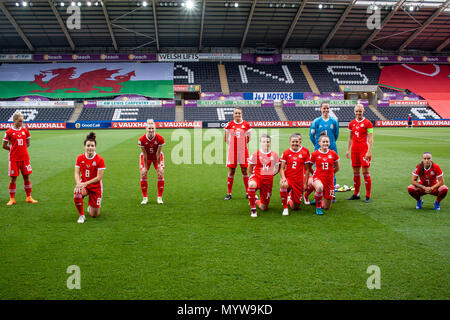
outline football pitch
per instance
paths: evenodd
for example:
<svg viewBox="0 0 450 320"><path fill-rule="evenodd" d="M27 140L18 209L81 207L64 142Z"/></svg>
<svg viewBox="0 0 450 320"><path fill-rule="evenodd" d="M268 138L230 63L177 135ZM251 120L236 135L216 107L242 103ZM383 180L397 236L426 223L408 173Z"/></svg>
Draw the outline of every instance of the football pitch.
<svg viewBox="0 0 450 320"><path fill-rule="evenodd" d="M165 176L164 205L156 205L156 173L152 167L149 176L149 205L141 205L142 196L139 183L138 157L140 152L136 141L146 130L97 130L97 151L105 160L104 193L100 217L95 219L88 216L84 224L77 224L78 215L73 200L75 157L83 152L83 142L89 130L31 131L32 194L39 204L26 204L22 178L17 179L16 206L5 207L8 200L7 151L1 153L0 180L0 299L246 299L450 299L450 198L443 199L440 212L432 210L435 197L426 196L423 210L415 210L415 200L406 193L412 171L420 161L423 151L430 151L444 172L445 180L450 174L450 128L375 128L371 173L372 179L372 203L345 200L352 192L336 192L337 202L322 216L315 215L313 206L304 206L298 211L290 211L290 216L283 216L279 190L279 175L275 176L269 212L258 212L258 219L251 218L240 171L236 170L232 200L225 202L227 169L224 164L225 151L220 164L208 164L198 156L211 153L211 142L204 138L203 145L194 142L194 130L157 130L165 139ZM338 142L341 170L337 175L337 183L350 186L354 183L349 159L344 158L349 134L342 127ZM312 150L307 129L262 129L278 139L280 153L289 147L288 140L291 133L302 132L304 146ZM68 266L79 266L81 289L68 290ZM380 271L380 289L369 289L366 282L373 272L367 273L369 266L377 266ZM181 132L192 137L180 152L181 141L177 137ZM365 196L364 181L360 195ZM254 138L260 130L254 129ZM249 151L256 151L254 144Z"/></svg>

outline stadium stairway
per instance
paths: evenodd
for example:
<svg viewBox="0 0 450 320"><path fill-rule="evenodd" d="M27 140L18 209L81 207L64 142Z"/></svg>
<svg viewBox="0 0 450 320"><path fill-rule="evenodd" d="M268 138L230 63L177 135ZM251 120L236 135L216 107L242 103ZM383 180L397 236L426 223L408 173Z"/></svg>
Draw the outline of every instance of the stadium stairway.
<svg viewBox="0 0 450 320"><path fill-rule="evenodd" d="M175 121L184 121L184 106L182 105L177 105L175 111Z"/></svg>
<svg viewBox="0 0 450 320"><path fill-rule="evenodd" d="M83 109L83 103L75 103L75 106L74 111L71 116L67 122L76 122L78 119Z"/></svg>
<svg viewBox="0 0 450 320"><path fill-rule="evenodd" d="M302 71L313 93L314 92L316 94L320 94L320 92L316 84L307 67L308 66L301 64L303 65L300 65Z"/></svg>
<svg viewBox="0 0 450 320"><path fill-rule="evenodd" d="M376 115L382 120L387 120L387 118L379 112L377 108L375 106L371 105L369 105L369 107L375 114Z"/></svg>
<svg viewBox="0 0 450 320"><path fill-rule="evenodd" d="M288 121L288 119L283 110L282 106L280 105L275 105L275 110L279 117L281 121Z"/></svg>
<svg viewBox="0 0 450 320"><path fill-rule="evenodd" d="M224 95L229 95L230 93L230 91L228 83L227 76L226 72L225 65L221 64L218 64L218 68L220 79L221 90Z"/></svg>

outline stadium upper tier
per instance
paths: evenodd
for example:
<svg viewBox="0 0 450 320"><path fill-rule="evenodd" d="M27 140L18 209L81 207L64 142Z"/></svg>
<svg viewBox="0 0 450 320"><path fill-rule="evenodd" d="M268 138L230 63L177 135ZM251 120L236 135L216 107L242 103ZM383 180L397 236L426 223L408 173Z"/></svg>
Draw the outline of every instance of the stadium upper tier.
<svg viewBox="0 0 450 320"><path fill-rule="evenodd" d="M55 121L62 122L67 121L74 112L74 108L58 108L60 107L42 108L44 107L37 108L23 107L25 108L17 107L6 107L0 108L0 122L8 122L13 121L12 118L15 112L21 112L24 116L24 121L35 121L37 122L42 121L46 122L51 121Z"/></svg>
<svg viewBox="0 0 450 320"><path fill-rule="evenodd" d="M153 119L163 121L175 121L175 108L163 107L126 107L104 108L98 107L100 108L85 108L84 107L77 121L99 121L103 120L108 121L124 121L129 120L129 121Z"/></svg>
<svg viewBox="0 0 450 320"><path fill-rule="evenodd" d="M174 85L189 85L187 84L196 85L200 85L202 92L221 92L221 87L218 66L218 62L203 62L199 63L195 62L175 62L174 65Z"/></svg>
<svg viewBox="0 0 450 320"><path fill-rule="evenodd" d="M410 113L414 119L441 119L441 117L433 111L430 107L426 106L390 106L388 107L379 107L378 110L384 117L390 120L401 119L406 119Z"/></svg>
<svg viewBox="0 0 450 320"><path fill-rule="evenodd" d="M380 74L380 70L377 64L367 63L332 63L319 62L315 63L305 63L316 84L321 92L341 92L339 85L377 85Z"/></svg>
<svg viewBox="0 0 450 320"><path fill-rule="evenodd" d="M258 64L251 64L240 62L224 62L228 83L231 92L310 92L312 91L300 67L300 63L282 63L270 65Z"/></svg>

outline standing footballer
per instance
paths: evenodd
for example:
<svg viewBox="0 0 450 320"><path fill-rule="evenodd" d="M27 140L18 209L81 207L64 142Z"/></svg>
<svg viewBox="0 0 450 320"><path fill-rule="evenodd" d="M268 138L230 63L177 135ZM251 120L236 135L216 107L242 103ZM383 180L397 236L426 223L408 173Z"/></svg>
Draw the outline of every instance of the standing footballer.
<svg viewBox="0 0 450 320"><path fill-rule="evenodd" d="M9 151L9 159L8 172L10 179L9 187L10 199L6 206L10 206L15 204L16 180L19 175L19 171L21 172L23 177L26 196L26 202L31 203L37 203L38 201L34 200L31 195L32 188L30 179L29 177L32 172L30 161L30 159L27 148L30 147L30 134L28 130L23 127L23 115L17 111L13 116L14 125L5 132L2 148Z"/></svg>
<svg viewBox="0 0 450 320"><path fill-rule="evenodd" d="M138 141L138 145L141 149L140 158L140 184L143 197L141 204L148 204L148 198L147 194L148 188L148 183L147 179L149 170L152 163L157 173L157 204L163 204L162 198L165 184L164 175L164 155L162 151L162 147L165 143L164 138L156 132L156 127L153 119L147 119L146 128L147 133L141 136Z"/></svg>
<svg viewBox="0 0 450 320"><path fill-rule="evenodd" d="M365 183L366 191L366 197L365 202L368 203L371 201L371 185L372 183L370 173L370 169L373 141L373 126L370 120L363 117L364 107L362 104L357 104L354 110L356 118L349 123L348 130L350 131L348 145L346 155L347 159L349 159L350 151L351 149L351 160L354 177L354 194L346 200L360 200L360 189L361 181L360 174L361 166Z"/></svg>

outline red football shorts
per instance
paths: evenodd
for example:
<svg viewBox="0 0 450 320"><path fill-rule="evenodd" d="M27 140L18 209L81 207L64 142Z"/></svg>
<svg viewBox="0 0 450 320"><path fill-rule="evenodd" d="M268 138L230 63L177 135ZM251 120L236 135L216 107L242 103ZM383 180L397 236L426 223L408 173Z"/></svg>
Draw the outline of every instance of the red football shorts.
<svg viewBox="0 0 450 320"><path fill-rule="evenodd" d="M102 182L100 182L100 186L93 186L89 185L85 187L85 191L87 192L87 196L89 196L88 205L91 207L96 208L100 208L102 200L103 188Z"/></svg>
<svg viewBox="0 0 450 320"><path fill-rule="evenodd" d="M17 161L12 160L14 161L9 161L8 171L8 175L11 177L15 177L19 176L19 171L22 172L22 175L28 175L32 173L32 170L31 165L29 160Z"/></svg>
<svg viewBox="0 0 450 320"><path fill-rule="evenodd" d="M236 153L234 150L230 150L233 148L229 148L227 156L227 167L232 168L236 168L238 164L242 167L248 167L248 156L249 158L248 150L247 148L240 150L239 149Z"/></svg>
<svg viewBox="0 0 450 320"><path fill-rule="evenodd" d="M323 198L324 198L328 200L332 200L334 196L334 178L328 179L320 177L313 176L313 183L317 181L319 181L322 183L323 187Z"/></svg>
<svg viewBox="0 0 450 320"><path fill-rule="evenodd" d="M272 179L264 179L258 176L254 175L253 175L249 177L249 183L251 182L250 181L254 181L257 185L256 189L260 189L260 199L261 203L267 206L269 205L270 200L272 192L273 182L273 177L270 178Z"/></svg>
<svg viewBox="0 0 450 320"><path fill-rule="evenodd" d="M367 159L365 159L365 156L367 151L363 152L351 152L351 155L352 167L364 167L369 168L371 163L371 157L370 157Z"/></svg>
<svg viewBox="0 0 450 320"><path fill-rule="evenodd" d="M152 162L155 169L156 170L158 165L157 160L147 160L147 167L150 169ZM143 155L141 152L140 157L140 168L141 170L144 169L144 162ZM160 161L160 163L163 170L164 168L164 157L163 152L161 152Z"/></svg>
<svg viewBox="0 0 450 320"><path fill-rule="evenodd" d="M297 181L286 178L287 181L289 185L288 191L292 189L291 200L294 202L298 204L301 204L301 201L303 193L303 181Z"/></svg>

